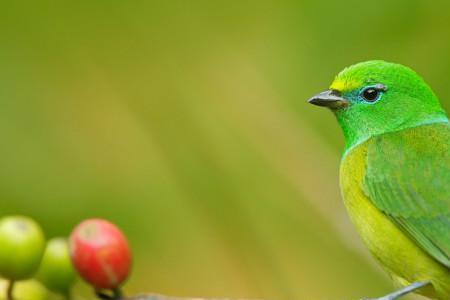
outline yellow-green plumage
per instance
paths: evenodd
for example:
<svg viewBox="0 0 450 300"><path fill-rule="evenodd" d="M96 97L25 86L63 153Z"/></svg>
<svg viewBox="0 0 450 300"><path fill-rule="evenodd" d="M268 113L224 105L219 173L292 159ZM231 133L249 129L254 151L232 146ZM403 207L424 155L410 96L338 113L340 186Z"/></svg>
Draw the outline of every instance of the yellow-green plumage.
<svg viewBox="0 0 450 300"><path fill-rule="evenodd" d="M377 208L363 191L363 184L367 169L368 149L375 140L370 139L364 143L350 150L343 158L340 171L340 181L345 205L351 218L363 240L375 258L379 261L389 274L399 285L404 286L417 281L431 280L434 285L421 289L420 293L431 298L450 299L450 270L445 266L441 264L428 254L391 220L387 215Z"/></svg>

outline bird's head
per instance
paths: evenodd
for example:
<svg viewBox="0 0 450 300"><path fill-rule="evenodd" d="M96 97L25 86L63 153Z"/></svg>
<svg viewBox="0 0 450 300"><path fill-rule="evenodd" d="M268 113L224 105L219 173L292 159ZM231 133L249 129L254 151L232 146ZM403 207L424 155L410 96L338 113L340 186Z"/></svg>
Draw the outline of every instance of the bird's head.
<svg viewBox="0 0 450 300"><path fill-rule="evenodd" d="M338 74L328 90L318 94L310 99L309 103L330 108L337 118L343 130L346 140L347 149L364 141L373 136L388 132L395 131L441 120L446 120L446 115L440 104L438 99L429 86L425 83L423 79L412 70L402 65L378 60L373 60L356 64L345 69Z"/></svg>

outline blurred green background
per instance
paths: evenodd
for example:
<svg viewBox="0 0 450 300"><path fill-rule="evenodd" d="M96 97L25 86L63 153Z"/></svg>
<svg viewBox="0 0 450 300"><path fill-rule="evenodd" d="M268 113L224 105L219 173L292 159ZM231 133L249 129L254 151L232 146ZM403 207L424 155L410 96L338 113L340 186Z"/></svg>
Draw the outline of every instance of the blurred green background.
<svg viewBox="0 0 450 300"><path fill-rule="evenodd" d="M87 0L83 1L5 1L0 6L0 214L27 214L39 221L50 237L68 234L76 223L87 217L106 217L121 226L129 237L135 252L135 272L126 287L127 293L154 292L180 296L206 296L277 299L351 299L380 295L392 289L391 283L364 248L347 218L338 187L338 170L343 139L334 118L328 111L307 105L305 99L327 88L334 75L344 67L359 61L379 58L409 65L421 74L450 108L450 2L446 1L290 1L148 1Z"/></svg>

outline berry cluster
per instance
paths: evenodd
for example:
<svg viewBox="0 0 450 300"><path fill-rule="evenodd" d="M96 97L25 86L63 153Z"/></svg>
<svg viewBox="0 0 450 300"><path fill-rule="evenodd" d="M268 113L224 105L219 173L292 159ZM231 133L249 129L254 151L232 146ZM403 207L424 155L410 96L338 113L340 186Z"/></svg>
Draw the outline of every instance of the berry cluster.
<svg viewBox="0 0 450 300"><path fill-rule="evenodd" d="M38 223L28 217L20 216L11 216L0 219L0 300L43 300L47 298L48 290L58 293L69 299L71 298L71 289L78 274L95 289L97 296L104 299L117 299L121 297L120 287L129 275L131 268L132 255L126 237L114 224L102 219L91 219L83 221L74 228L69 238L53 238L46 242L44 234Z"/></svg>

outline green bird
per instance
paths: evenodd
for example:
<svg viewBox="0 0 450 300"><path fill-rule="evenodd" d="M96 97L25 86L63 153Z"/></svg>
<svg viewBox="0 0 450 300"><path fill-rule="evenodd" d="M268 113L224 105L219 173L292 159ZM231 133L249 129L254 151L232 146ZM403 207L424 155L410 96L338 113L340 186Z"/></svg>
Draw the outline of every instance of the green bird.
<svg viewBox="0 0 450 300"><path fill-rule="evenodd" d="M311 98L308 103L329 108L337 118L345 137L345 146L340 169L340 183L345 205L352 220L367 247L401 289L379 299L394 300L413 291L433 299L450 300L450 123L436 95L423 79L412 70L402 65L378 60L364 62L348 67L338 74L328 90Z"/></svg>

